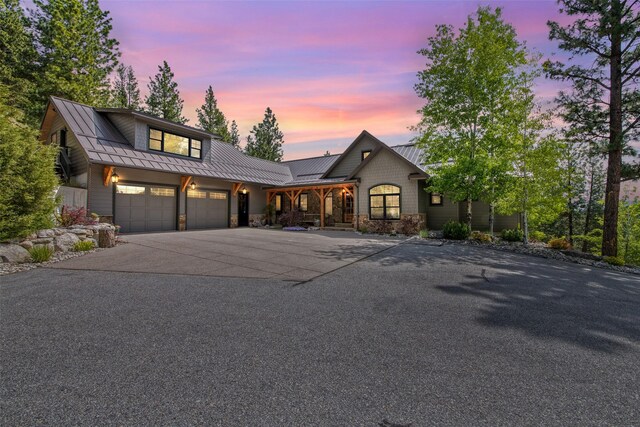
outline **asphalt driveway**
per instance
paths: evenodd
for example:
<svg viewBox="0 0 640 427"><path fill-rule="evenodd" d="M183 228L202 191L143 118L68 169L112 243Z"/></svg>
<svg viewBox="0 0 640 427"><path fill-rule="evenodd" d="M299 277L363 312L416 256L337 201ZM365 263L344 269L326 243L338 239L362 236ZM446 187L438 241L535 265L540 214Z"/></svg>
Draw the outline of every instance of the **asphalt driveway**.
<svg viewBox="0 0 640 427"><path fill-rule="evenodd" d="M470 247L422 245L407 241L305 282L293 282L276 278L261 279L126 272L42 268L0 278L0 425L245 425L268 426L333 425L340 426L449 425L636 425L640 417L640 278L576 265ZM340 258L339 245L325 250L324 256Z"/></svg>
<svg viewBox="0 0 640 427"><path fill-rule="evenodd" d="M293 232L248 228L144 234L123 236L124 244L112 249L69 260L56 264L53 268L117 272L138 272L249 278L274 278L282 280L305 281L334 270L384 250L399 243L400 238L373 238L345 232Z"/></svg>

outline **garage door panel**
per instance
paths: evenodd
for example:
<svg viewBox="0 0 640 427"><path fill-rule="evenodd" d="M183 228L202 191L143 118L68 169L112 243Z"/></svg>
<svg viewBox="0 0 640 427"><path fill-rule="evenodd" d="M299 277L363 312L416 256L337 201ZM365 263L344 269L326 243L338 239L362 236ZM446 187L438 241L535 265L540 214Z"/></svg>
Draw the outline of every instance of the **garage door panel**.
<svg viewBox="0 0 640 427"><path fill-rule="evenodd" d="M127 184L123 185L118 184L116 191L116 206L115 211L116 221L121 227L121 232L167 231L176 229L176 211L177 201L176 188Z"/></svg>
<svg viewBox="0 0 640 427"><path fill-rule="evenodd" d="M229 210L227 197L227 193L223 191L212 191L200 190L198 191L190 191L187 196L187 229L194 229L219 228L225 228L228 226Z"/></svg>

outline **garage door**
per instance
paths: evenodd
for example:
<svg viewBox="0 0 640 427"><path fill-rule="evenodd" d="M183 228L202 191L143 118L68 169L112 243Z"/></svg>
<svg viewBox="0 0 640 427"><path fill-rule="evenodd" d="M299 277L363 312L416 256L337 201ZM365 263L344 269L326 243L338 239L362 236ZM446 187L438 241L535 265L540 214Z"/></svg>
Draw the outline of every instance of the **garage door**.
<svg viewBox="0 0 640 427"><path fill-rule="evenodd" d="M187 229L227 228L228 224L229 213L228 192L224 191L194 190L187 190Z"/></svg>
<svg viewBox="0 0 640 427"><path fill-rule="evenodd" d="M118 184L116 188L115 205L115 223L121 227L121 232L136 232L167 231L176 229L176 188L159 186L149 186L133 184Z"/></svg>

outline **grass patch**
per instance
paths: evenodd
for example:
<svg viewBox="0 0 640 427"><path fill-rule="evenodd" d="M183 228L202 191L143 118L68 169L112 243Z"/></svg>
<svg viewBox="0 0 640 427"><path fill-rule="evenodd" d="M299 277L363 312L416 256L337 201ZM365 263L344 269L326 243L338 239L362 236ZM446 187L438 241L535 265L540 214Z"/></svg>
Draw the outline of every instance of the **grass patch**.
<svg viewBox="0 0 640 427"><path fill-rule="evenodd" d="M83 241L80 241L75 243L73 249L74 251L79 252L88 251L93 250L95 246L93 241L87 240Z"/></svg>
<svg viewBox="0 0 640 427"><path fill-rule="evenodd" d="M29 250L31 257L33 262L38 263L49 261L53 255L54 251L49 246L35 246Z"/></svg>

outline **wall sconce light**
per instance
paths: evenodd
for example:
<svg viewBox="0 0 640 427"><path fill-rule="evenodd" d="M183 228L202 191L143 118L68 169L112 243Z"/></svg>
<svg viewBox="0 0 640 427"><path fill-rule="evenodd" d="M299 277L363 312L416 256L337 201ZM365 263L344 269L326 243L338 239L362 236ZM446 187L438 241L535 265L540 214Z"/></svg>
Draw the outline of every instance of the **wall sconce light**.
<svg viewBox="0 0 640 427"><path fill-rule="evenodd" d="M119 181L119 176L114 170L114 172L111 177L111 182L114 183L118 183Z"/></svg>
<svg viewBox="0 0 640 427"><path fill-rule="evenodd" d="M197 189L196 188L196 184L195 181L192 181L190 185L190 189L193 190Z"/></svg>
<svg viewBox="0 0 640 427"><path fill-rule="evenodd" d="M247 192L246 186L243 186L242 190L242 194L245 194L246 196Z"/></svg>
<svg viewBox="0 0 640 427"><path fill-rule="evenodd" d="M346 193L346 189L344 187L342 190L342 193Z"/></svg>

